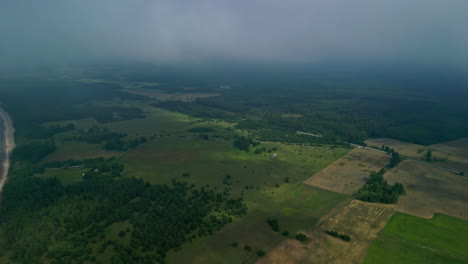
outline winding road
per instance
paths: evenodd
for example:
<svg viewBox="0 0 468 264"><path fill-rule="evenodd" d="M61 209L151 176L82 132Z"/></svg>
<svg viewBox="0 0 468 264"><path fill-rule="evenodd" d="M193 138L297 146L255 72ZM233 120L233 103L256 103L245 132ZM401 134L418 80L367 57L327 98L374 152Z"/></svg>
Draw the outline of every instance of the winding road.
<svg viewBox="0 0 468 264"><path fill-rule="evenodd" d="M15 147L14 136L14 129L12 120L7 112L0 108L0 118L3 123L3 130L0 134L3 138L3 143L1 151L2 155L1 154L2 161L1 159L0 182L0 194L3 190L3 187L7 179L10 166L10 156L12 152Z"/></svg>

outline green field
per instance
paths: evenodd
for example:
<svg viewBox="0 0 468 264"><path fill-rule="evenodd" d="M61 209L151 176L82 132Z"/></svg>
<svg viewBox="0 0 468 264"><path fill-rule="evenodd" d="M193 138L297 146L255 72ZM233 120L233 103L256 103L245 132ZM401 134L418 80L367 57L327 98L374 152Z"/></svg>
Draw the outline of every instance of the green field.
<svg viewBox="0 0 468 264"><path fill-rule="evenodd" d="M429 220L401 213L396 213L379 235L379 237L371 244L366 257L364 263L413 263L468 263L468 252L466 247L468 244L468 231L466 228L468 221L440 214L435 214L434 218Z"/></svg>

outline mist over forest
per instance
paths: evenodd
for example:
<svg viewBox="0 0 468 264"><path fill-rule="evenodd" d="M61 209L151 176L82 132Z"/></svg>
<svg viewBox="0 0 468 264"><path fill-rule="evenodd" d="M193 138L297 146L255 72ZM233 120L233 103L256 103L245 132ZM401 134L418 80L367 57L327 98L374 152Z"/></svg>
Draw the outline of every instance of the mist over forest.
<svg viewBox="0 0 468 264"><path fill-rule="evenodd" d="M291 0L192 0L1 0L0 5L0 264L67 264L292 263L392 263L417 264L468 263L468 151L468 1L404 0Z"/></svg>

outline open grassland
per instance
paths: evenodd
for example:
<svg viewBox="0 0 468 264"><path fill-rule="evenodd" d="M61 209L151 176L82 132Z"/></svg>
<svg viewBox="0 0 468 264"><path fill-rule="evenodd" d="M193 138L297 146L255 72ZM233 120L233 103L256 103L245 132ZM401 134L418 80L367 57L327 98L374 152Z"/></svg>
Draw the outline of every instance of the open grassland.
<svg viewBox="0 0 468 264"><path fill-rule="evenodd" d="M429 220L401 213L396 213L369 248L364 263L390 263L426 264L433 263L468 263L468 251L465 249L468 244L468 236L467 221L460 219L440 214L436 214L433 218Z"/></svg>
<svg viewBox="0 0 468 264"><path fill-rule="evenodd" d="M293 239L289 239L282 242L265 257L257 263L261 264L325 263L361 263L364 258L366 251L372 240L376 238L378 233L385 225L390 218L394 211L392 207L383 205L366 203L355 200L350 201L352 202L347 201L334 208L321 222L312 229L305 232L309 237L309 241L305 243L301 243ZM351 236L351 242L345 242L329 235L324 232L327 230L331 230Z"/></svg>
<svg viewBox="0 0 468 264"><path fill-rule="evenodd" d="M55 143L57 148L55 152L49 155L45 159L45 161L51 161L58 160L62 161L72 159L79 160L84 159L101 157L108 158L116 156L120 154L120 152L103 150L101 144L91 144L83 142L71 141L67 141Z"/></svg>
<svg viewBox="0 0 468 264"><path fill-rule="evenodd" d="M365 179L369 176L370 172L379 170L388 164L390 157L384 153L362 149L354 149L346 155L334 162L323 170L315 174L304 182L304 183L314 186L340 193L351 194L355 193L365 182Z"/></svg>
<svg viewBox="0 0 468 264"><path fill-rule="evenodd" d="M373 146L380 147L384 145L394 149L401 154L415 159L426 160L426 154L429 149L432 153L432 161L434 164L443 166L457 170L468 172L468 139L460 139L443 143L427 146L419 145L401 141L387 138L380 138L378 139L370 139L365 141L368 145Z"/></svg>
<svg viewBox="0 0 468 264"><path fill-rule="evenodd" d="M410 214L426 218L432 218L433 214L437 212L465 219L468 219L468 177L458 175L411 161L405 160L396 167L386 173L384 177L391 184L398 181L404 185L407 194L400 197L398 202L395 206L397 210Z"/></svg>
<svg viewBox="0 0 468 264"><path fill-rule="evenodd" d="M39 175L39 177L44 178L56 178L60 180L63 184L72 184L82 180L82 174L88 171L90 169L75 167L73 168L66 168L50 169L45 171L45 173Z"/></svg>

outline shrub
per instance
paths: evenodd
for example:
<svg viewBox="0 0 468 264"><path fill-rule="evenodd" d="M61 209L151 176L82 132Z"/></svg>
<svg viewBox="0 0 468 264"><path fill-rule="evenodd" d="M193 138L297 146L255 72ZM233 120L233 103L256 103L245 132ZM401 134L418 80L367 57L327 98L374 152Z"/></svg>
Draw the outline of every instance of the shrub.
<svg viewBox="0 0 468 264"><path fill-rule="evenodd" d="M267 221L267 222L270 226L274 232L279 232L280 230L279 224L277 220L272 218L268 218Z"/></svg>
<svg viewBox="0 0 468 264"><path fill-rule="evenodd" d="M303 242L307 241L308 238L305 234L299 233L296 235L296 239L299 241Z"/></svg>
<svg viewBox="0 0 468 264"><path fill-rule="evenodd" d="M348 241L347 242L351 240L351 237L350 236L346 234L342 234L335 231L327 230L329 231L324 231L328 234L334 237L336 237L344 241Z"/></svg>

